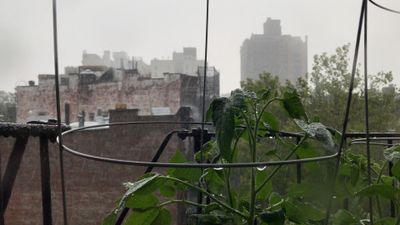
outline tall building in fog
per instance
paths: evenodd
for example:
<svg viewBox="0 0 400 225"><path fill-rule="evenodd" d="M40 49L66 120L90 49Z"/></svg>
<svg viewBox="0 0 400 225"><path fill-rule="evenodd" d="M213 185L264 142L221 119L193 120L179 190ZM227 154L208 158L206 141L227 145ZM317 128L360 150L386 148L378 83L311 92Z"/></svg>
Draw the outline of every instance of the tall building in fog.
<svg viewBox="0 0 400 225"><path fill-rule="evenodd" d="M268 18L263 27L265 32L262 34L252 34L250 38L244 41L241 47L241 81L244 81L248 79L258 79L261 73L266 72L279 76L281 82L288 80L294 83L299 77L307 75L307 38L306 36L304 42L300 37L288 35L282 35L280 20L276 20Z"/></svg>

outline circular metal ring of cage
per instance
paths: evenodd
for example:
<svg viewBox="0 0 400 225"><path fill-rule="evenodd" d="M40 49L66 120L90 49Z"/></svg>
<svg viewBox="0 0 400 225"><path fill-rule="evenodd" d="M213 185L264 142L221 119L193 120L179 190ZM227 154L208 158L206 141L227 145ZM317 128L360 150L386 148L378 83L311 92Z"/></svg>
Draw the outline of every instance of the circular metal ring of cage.
<svg viewBox="0 0 400 225"><path fill-rule="evenodd" d="M329 155L309 158L301 159L286 160L274 161L256 162L232 163L220 163L216 164L202 163L177 163L155 162L143 161L129 160L117 159L108 157L104 157L83 153L78 151L63 144L63 150L77 156L88 159L96 161L125 165L139 166L148 167L146 166L169 168L248 168L286 165L302 163L306 163L323 161L339 157L337 152L333 154ZM62 133L62 137L63 136L80 131L85 130L101 127L119 126L128 125L158 125L162 124L181 125L201 125L201 122L176 122L154 121L148 122L142 121L140 122L120 122L98 125L89 126L73 129ZM209 122L204 125L211 125ZM57 143L59 140L57 137Z"/></svg>
<svg viewBox="0 0 400 225"><path fill-rule="evenodd" d="M383 137L385 138L380 137L376 137L374 138L370 138L369 140L369 144L372 145L381 146L385 146L390 147L395 145L397 145L393 143L389 143L377 142L378 141L396 141L400 140L400 137ZM365 138L357 138L359 139L355 139L350 142L350 145L360 145L367 144L367 139Z"/></svg>
<svg viewBox="0 0 400 225"><path fill-rule="evenodd" d="M377 3L373 0L369 0L369 2L373 4L373 5L386 11L392 12L393 13L400 14L400 11L389 8Z"/></svg>

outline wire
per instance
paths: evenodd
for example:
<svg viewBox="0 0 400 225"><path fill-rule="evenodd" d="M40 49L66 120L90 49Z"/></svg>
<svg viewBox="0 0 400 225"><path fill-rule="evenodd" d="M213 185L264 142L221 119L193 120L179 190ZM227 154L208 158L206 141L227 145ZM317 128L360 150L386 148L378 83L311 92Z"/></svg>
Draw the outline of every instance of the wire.
<svg viewBox="0 0 400 225"><path fill-rule="evenodd" d="M368 1L377 7L389 12L395 13L396 14L400 14L400 11L399 11L392 9L389 8L381 5L372 0L370 0Z"/></svg>

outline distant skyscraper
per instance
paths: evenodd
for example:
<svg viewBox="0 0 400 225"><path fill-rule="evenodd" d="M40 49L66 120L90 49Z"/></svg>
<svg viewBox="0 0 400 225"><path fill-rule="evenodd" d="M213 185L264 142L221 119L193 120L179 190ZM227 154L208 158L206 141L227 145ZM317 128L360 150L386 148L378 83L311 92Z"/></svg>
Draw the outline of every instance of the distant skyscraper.
<svg viewBox="0 0 400 225"><path fill-rule="evenodd" d="M259 75L263 72L268 72L279 77L281 82L288 80L295 82L299 77L304 76L307 72L307 36L304 41L299 37L288 35L282 35L280 20L276 20L268 18L264 25L264 34L252 34L252 36L244 41L241 47L241 81L245 81L247 79L259 79Z"/></svg>

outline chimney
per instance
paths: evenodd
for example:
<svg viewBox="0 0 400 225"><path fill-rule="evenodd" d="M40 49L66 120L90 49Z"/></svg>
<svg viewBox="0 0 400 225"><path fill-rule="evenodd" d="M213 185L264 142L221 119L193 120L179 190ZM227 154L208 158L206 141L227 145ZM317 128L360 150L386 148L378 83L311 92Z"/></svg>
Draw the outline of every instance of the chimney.
<svg viewBox="0 0 400 225"><path fill-rule="evenodd" d="M85 111L83 111L78 115L79 127L84 127L85 119Z"/></svg>

